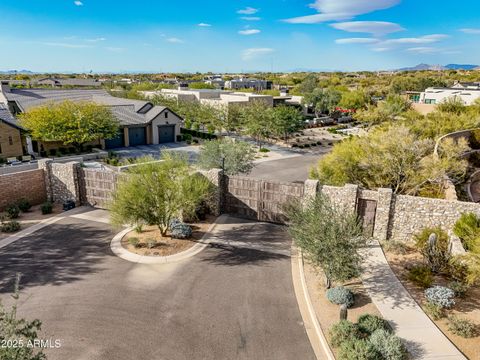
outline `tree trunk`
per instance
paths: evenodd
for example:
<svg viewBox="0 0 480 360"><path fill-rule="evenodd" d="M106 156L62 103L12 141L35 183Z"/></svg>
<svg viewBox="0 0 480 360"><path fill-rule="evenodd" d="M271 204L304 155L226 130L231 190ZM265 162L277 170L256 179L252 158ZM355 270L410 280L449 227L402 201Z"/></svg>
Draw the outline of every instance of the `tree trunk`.
<svg viewBox="0 0 480 360"><path fill-rule="evenodd" d="M331 285L331 279L326 275L324 275L325 287L326 289L330 289Z"/></svg>

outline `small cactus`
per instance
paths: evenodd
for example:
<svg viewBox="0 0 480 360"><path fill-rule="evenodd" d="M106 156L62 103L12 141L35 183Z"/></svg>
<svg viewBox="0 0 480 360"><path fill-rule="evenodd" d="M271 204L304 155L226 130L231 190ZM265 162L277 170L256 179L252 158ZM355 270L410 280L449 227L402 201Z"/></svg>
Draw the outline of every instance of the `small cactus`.
<svg viewBox="0 0 480 360"><path fill-rule="evenodd" d="M340 307L340 320L347 320L348 314L348 309L346 304L342 304Z"/></svg>

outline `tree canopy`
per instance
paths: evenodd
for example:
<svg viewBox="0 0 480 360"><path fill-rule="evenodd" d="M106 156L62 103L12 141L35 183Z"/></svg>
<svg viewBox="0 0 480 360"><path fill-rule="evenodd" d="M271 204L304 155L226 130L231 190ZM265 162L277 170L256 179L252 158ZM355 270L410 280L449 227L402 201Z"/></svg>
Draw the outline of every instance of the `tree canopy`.
<svg viewBox="0 0 480 360"><path fill-rule="evenodd" d="M43 141L59 141L66 145L71 144L81 151L83 144L96 140L113 138L118 135L119 126L118 122L108 107L89 102L79 102L65 101L60 103L52 103L31 109L25 113L21 114L20 119L21 125L29 131L33 139Z"/></svg>

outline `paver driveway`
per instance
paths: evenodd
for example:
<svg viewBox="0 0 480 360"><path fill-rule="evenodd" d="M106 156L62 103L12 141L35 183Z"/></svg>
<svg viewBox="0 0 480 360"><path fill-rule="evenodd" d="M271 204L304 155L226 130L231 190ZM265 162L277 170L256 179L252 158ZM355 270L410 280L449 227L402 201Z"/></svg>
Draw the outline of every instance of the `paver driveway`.
<svg viewBox="0 0 480 360"><path fill-rule="evenodd" d="M159 359L171 360L182 359L315 359L306 333L294 294L291 275L290 242L281 227L229 218L226 230L216 234L210 246L196 256L175 264L148 265L131 263L114 256L108 246L113 234L108 224L69 217L0 249L0 297L8 302L11 280L17 270L23 274L20 314L31 319L37 317L43 321L43 338L61 339L62 347L46 351L50 360L100 359L104 360ZM100 218L100 210L95 210L95 217Z"/></svg>

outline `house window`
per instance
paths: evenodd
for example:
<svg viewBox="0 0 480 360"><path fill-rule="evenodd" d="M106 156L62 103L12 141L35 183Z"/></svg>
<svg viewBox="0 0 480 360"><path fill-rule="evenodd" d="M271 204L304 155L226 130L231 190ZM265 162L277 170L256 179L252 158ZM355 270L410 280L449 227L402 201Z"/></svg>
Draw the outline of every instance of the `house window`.
<svg viewBox="0 0 480 360"><path fill-rule="evenodd" d="M165 112L164 114L165 118L168 118L168 112Z"/></svg>
<svg viewBox="0 0 480 360"><path fill-rule="evenodd" d="M10 146L13 145L13 140L12 136L9 136L8 141L9 139L9 144Z"/></svg>
<svg viewBox="0 0 480 360"><path fill-rule="evenodd" d="M425 99L425 104L435 104L436 102L436 100L434 99Z"/></svg>

